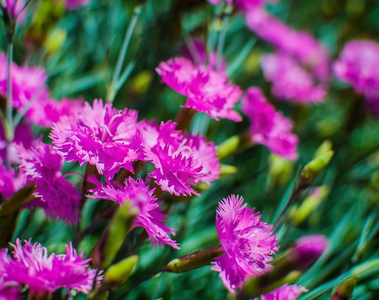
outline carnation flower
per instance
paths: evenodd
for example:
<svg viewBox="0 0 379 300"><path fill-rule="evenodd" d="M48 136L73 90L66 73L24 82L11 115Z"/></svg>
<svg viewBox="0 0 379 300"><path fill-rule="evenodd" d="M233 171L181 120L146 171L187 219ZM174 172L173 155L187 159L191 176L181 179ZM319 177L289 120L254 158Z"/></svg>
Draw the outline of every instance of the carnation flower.
<svg viewBox="0 0 379 300"><path fill-rule="evenodd" d="M17 18L19 22L23 22L25 19L25 11L22 11L23 7L24 9L25 4L24 0L5 0L6 5L6 9L9 15L10 15L13 17L17 17Z"/></svg>
<svg viewBox="0 0 379 300"><path fill-rule="evenodd" d="M26 178L25 177L22 173L18 172L18 173L11 167L10 166L6 167L4 163L0 157L0 193L4 198L8 198L11 196L18 190L24 186L26 182Z"/></svg>
<svg viewBox="0 0 379 300"><path fill-rule="evenodd" d="M219 178L220 167L216 152L216 148L212 142L207 143L204 137L195 136L181 133L181 131L175 130L176 123L170 121L166 123L162 122L159 127L146 121L140 123L139 127L144 151L144 160L152 162L156 168L150 175L155 178L161 189L176 195L185 195L198 194L190 187L201 182L209 183Z"/></svg>
<svg viewBox="0 0 379 300"><path fill-rule="evenodd" d="M134 141L136 132L137 111L125 109L122 111L112 108L112 104L108 103L104 105L102 100L94 100L93 108L86 102L82 111L72 117L62 116L59 122L53 124L51 136L55 149L66 161L73 162L78 161L80 165L87 162L95 166L100 174L104 174L108 179L112 179L117 172L123 167L133 173L132 162L137 160L140 155L138 147L134 145Z"/></svg>
<svg viewBox="0 0 379 300"><path fill-rule="evenodd" d="M61 220L64 220L68 223L78 221L79 203L80 197L75 187L61 175L61 170L64 160L52 149L47 145L39 141L36 146L28 150L20 146L18 148L20 160L20 167L29 180L35 182L36 188L34 195L41 198L40 200L43 202L42 207L49 208L45 211L49 217L57 217ZM35 203L38 207L42 204Z"/></svg>
<svg viewBox="0 0 379 300"><path fill-rule="evenodd" d="M166 84L179 93L183 95L187 96L187 101L183 107L191 108L198 111L204 112L214 119L225 118L235 121L241 121L241 117L237 112L232 110L243 93L238 86L228 82L228 77L220 70L215 70L210 66L203 66L205 65L196 66L189 60L182 57L170 59L166 62L161 62L159 66L156 70Z"/></svg>
<svg viewBox="0 0 379 300"><path fill-rule="evenodd" d="M275 54L269 54L262 56L261 65L266 79L273 83L271 91L276 97L298 103L318 102L322 101L326 93L325 88L321 85L314 87L312 75L307 72L291 57L283 53L279 53Z"/></svg>
<svg viewBox="0 0 379 300"><path fill-rule="evenodd" d="M53 99L45 98L33 104L31 108L27 112L25 116L32 122L40 126L45 127L51 127L55 123L59 121L62 116L66 116L70 117L82 110L83 106L83 99L72 100L65 98L58 101Z"/></svg>
<svg viewBox="0 0 379 300"><path fill-rule="evenodd" d="M243 205L243 198L235 195L232 195L220 202L217 209L216 222L216 229L221 242L222 248L226 253L217 258L212 269L221 273L219 275L227 289L234 293L236 288L240 287L247 276L259 276L271 270L272 266L268 264L272 259L271 257L278 249L276 235L272 235L272 226L260 221L261 215L258 213L253 213L254 209L248 209L246 204Z"/></svg>
<svg viewBox="0 0 379 300"><path fill-rule="evenodd" d="M101 184L95 177L90 180L98 186L90 191L94 194L87 196L98 199L105 199L114 201L121 205L124 201L131 201L133 205L139 208L139 212L136 217L133 224L133 228L138 227L144 227L151 241L154 246L167 244L176 249L180 249L176 243L170 238L168 234L175 234L175 230L166 226L164 222L167 216L162 213L162 208L159 207L159 202L157 202L157 197L153 195L154 189L150 189L146 182L145 182L140 178L136 180L130 177L131 178L126 179L123 186L116 186L108 181L106 185Z"/></svg>
<svg viewBox="0 0 379 300"><path fill-rule="evenodd" d="M295 57L303 64L310 66L319 79L326 80L329 78L329 54L325 47L309 34L306 32L296 31L289 27L281 21L270 15L262 9L256 9L254 10L249 10L246 16L246 22L248 27L263 39L274 45L282 51Z"/></svg>
<svg viewBox="0 0 379 300"><path fill-rule="evenodd" d="M280 112L276 112L273 106L267 102L259 88L250 88L246 93L242 101L242 110L248 117L250 119L251 125L249 130L252 141L267 146L269 150L281 156L294 160L298 158L297 151L298 138L295 134L291 133L293 126L292 122L283 116Z"/></svg>
<svg viewBox="0 0 379 300"><path fill-rule="evenodd" d="M13 62L11 68L12 94L13 108L21 109L31 101L33 100L38 101L45 98L48 98L49 92L45 84L47 77L44 69L37 67L22 67L18 66ZM0 53L0 93L3 97L7 98L7 57L2 53Z"/></svg>
<svg viewBox="0 0 379 300"><path fill-rule="evenodd" d="M260 296L259 299L262 300L293 300L297 299L300 295L301 293L309 291L307 289L299 285L291 285L285 284L280 287L266 294ZM258 298L253 299L258 300Z"/></svg>
<svg viewBox="0 0 379 300"><path fill-rule="evenodd" d="M354 40L347 43L344 47L339 58L332 66L335 75L338 79L350 83L359 92L364 92L371 89L379 89L379 44L373 41L367 40Z"/></svg>
<svg viewBox="0 0 379 300"><path fill-rule="evenodd" d="M87 294L92 288L95 277L97 282L101 280L103 276L96 276L97 271L88 268L90 259L84 259L83 253L77 254L71 243L66 246L66 254L52 254L48 257L48 251L38 243L33 244L29 241L24 240L24 247L18 238L15 245L11 244L14 250L11 258L5 249L1 250L0 261L0 269L4 282L14 282L23 285L27 285L31 295L42 296L47 293L51 293L60 288L65 288L69 294L70 289Z"/></svg>

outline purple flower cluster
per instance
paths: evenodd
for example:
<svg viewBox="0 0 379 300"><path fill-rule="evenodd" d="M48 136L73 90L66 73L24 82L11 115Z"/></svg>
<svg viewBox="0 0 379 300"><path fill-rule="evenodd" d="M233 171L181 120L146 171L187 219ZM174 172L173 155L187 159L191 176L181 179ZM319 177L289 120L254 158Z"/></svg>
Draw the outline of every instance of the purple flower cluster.
<svg viewBox="0 0 379 300"><path fill-rule="evenodd" d="M11 244L14 250L12 258L7 252L7 249L0 249L0 296L4 295L14 298L4 298L7 299L20 299L18 293L23 286L28 286L30 295L40 297L48 293L51 293L60 288L65 288L69 294L71 289L79 292L88 293L92 288L94 281L100 282L103 276L96 276L97 270L90 269L88 264L91 259L84 259L83 253L78 254L71 244L66 245L66 254L56 254L54 253L49 256L46 248L41 246L39 243L31 244L31 241L25 241L23 246L18 238L15 245Z"/></svg>
<svg viewBox="0 0 379 300"><path fill-rule="evenodd" d="M298 138L295 134L291 133L293 126L293 122L284 117L280 112L276 112L273 106L267 102L259 88L250 88L246 93L242 101L242 110L247 115L250 120L251 124L249 131L252 141L266 146L273 152L281 156L294 160L298 158L297 151Z"/></svg>
<svg viewBox="0 0 379 300"><path fill-rule="evenodd" d="M234 106L241 96L242 92L238 86L228 82L228 77L220 70L215 70L210 66L201 65L197 66L187 59L182 57L170 59L166 62L161 62L159 66L156 70L166 84L179 93L188 97L184 107L191 108L197 111L204 112L214 119L225 118L235 121L241 121L241 117L237 112L233 110Z"/></svg>
<svg viewBox="0 0 379 300"><path fill-rule="evenodd" d="M258 213L253 213L254 209L248 209L246 204L243 205L243 197L232 195L220 202L217 210L216 221L216 229L221 242L222 248L226 253L218 257L212 270L220 272L219 276L222 280L225 286L232 292L237 288L241 286L245 278L253 276L254 277L264 274L272 269L272 266L268 263L272 260L271 256L280 248L277 245L276 235L272 235L272 226L260 221L261 215Z"/></svg>

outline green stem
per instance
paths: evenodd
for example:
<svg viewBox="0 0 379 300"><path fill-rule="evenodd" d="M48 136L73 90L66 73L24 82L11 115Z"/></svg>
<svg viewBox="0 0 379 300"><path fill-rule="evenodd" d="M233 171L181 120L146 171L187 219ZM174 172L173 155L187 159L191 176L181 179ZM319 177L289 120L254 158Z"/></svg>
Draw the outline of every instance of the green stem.
<svg viewBox="0 0 379 300"><path fill-rule="evenodd" d="M119 79L122 67L123 66L127 50L133 33L139 17L141 13L141 11L142 5L137 5L134 9L132 18L129 24L127 31L126 31L123 43L118 59L114 75L112 80L111 87L110 86L111 91L108 98L108 102L113 102L115 96L117 92L118 91L114 89L118 84Z"/></svg>
<svg viewBox="0 0 379 300"><path fill-rule="evenodd" d="M6 120L5 135L8 145L12 142L14 138L13 115L13 108L12 85L12 73L13 51L13 45L14 29L12 23L8 29L8 33L7 66L7 92L6 115ZM10 163L10 147L7 147L6 156L6 162Z"/></svg>
<svg viewBox="0 0 379 300"><path fill-rule="evenodd" d="M217 48L216 63L215 68L216 70L220 68L221 63L222 59L222 54L226 35L228 23L229 23L229 14L230 16L232 10L232 6L230 5L226 5L221 19L222 25L221 31L219 37Z"/></svg>

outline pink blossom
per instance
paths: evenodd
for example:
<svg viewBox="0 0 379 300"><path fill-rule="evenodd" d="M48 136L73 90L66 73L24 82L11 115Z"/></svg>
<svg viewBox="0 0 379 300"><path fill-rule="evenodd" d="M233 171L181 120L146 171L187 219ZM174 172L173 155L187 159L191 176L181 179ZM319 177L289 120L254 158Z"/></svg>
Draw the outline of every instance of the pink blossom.
<svg viewBox="0 0 379 300"><path fill-rule="evenodd" d="M116 186L108 181L106 185L101 184L95 177L90 180L98 186L90 191L94 194L87 196L94 198L114 201L121 205L124 201L131 201L134 206L139 208L139 212L133 224L133 228L137 227L141 227L145 228L147 233L150 238L151 242L154 246L167 244L176 249L180 249L176 243L176 242L171 239L168 234L175 234L175 230L166 226L164 222L167 217L166 215L162 213L162 209L157 201L157 197L153 195L154 189L150 189L148 185L140 178L136 180L130 177L131 178L126 179L123 186Z"/></svg>
<svg viewBox="0 0 379 300"><path fill-rule="evenodd" d="M216 229L221 242L222 248L226 253L217 258L212 270L220 272L219 276L227 288L234 293L236 288L240 287L247 276L259 276L271 270L272 266L268 264L272 259L271 257L278 249L276 235L272 235L272 226L260 221L261 215L258 213L253 213L254 209L248 209L246 204L243 205L243 198L235 195L232 195L220 202L217 209L216 222Z"/></svg>
<svg viewBox="0 0 379 300"><path fill-rule="evenodd" d="M370 40L354 40L347 43L344 47L339 58L332 66L335 75L338 79L350 83L359 92L364 92L371 89L379 89L379 44Z"/></svg>
<svg viewBox="0 0 379 300"><path fill-rule="evenodd" d="M19 144L23 145L23 147L27 149L31 147L35 142L35 137L32 130L31 124L27 123L20 123L15 129L13 141L14 142L10 143L6 140L4 130L2 125L0 122L0 157L4 162L13 163L19 163L18 154L15 145Z"/></svg>
<svg viewBox="0 0 379 300"><path fill-rule="evenodd" d="M259 300L295 300L299 297L301 293L309 291L307 289L302 286L298 285L289 285L286 283L280 287L266 294L260 296ZM258 298L255 298L255 300L258 300Z"/></svg>
<svg viewBox="0 0 379 300"><path fill-rule="evenodd" d="M16 191L23 187L26 183L26 178L21 172L17 172L11 167L10 166L6 167L4 163L0 157L0 193L4 198L8 198L13 195Z"/></svg>
<svg viewBox="0 0 379 300"><path fill-rule="evenodd" d="M21 293L20 295L21 290L21 286L18 284L14 282L4 281L4 280L1 274L0 277L0 300L21 300L22 298ZM1 257L0 259L0 265L1 263Z"/></svg>
<svg viewBox="0 0 379 300"><path fill-rule="evenodd" d="M288 119L283 116L280 112L276 112L274 107L267 102L259 88L250 88L246 93L242 101L242 110L248 117L250 119L251 125L249 130L252 141L267 146L269 150L281 156L294 160L298 158L297 151L298 138L295 134L291 133L294 124Z"/></svg>
<svg viewBox="0 0 379 300"><path fill-rule="evenodd" d="M78 161L80 165L87 162L95 166L100 174L104 174L108 179L112 179L115 174L122 168L126 169L133 172L132 162L137 160L140 156L139 149L134 143L136 131L137 111L125 109L122 111L112 108L112 104L108 103L104 105L102 100L94 100L93 107L85 102L84 108L73 117L62 116L59 122L53 124L51 136L55 149L66 161L73 162Z"/></svg>
<svg viewBox="0 0 379 300"><path fill-rule="evenodd" d="M3 277L6 282L13 282L28 286L30 294L36 296L42 296L47 293L51 293L60 288L65 288L69 294L69 289L73 289L78 292L88 293L92 288L94 278L98 283L102 278L102 276L96 276L96 270L89 269L88 263L91 259L84 259L83 253L77 254L71 243L66 246L66 254L56 254L54 253L49 256L46 248L41 246L39 243L31 244L31 241L24 241L24 247L18 238L15 245L11 244L14 250L13 257L9 256L5 249L1 250L0 261L0 268Z"/></svg>
<svg viewBox="0 0 379 300"><path fill-rule="evenodd" d="M44 69L37 67L21 67L12 62L11 70L12 94L13 108L20 109L27 105L31 101L38 101L45 98L48 98L49 92L45 84L47 77ZM8 76L7 67L7 57L2 53L0 53L0 93L3 97L7 98L7 80Z"/></svg>
<svg viewBox="0 0 379 300"><path fill-rule="evenodd" d="M200 65L196 66L189 60L182 57L170 59L166 62L161 62L159 66L156 70L166 84L179 93L183 95L187 96L187 101L183 107L192 108L210 115L212 119L226 118L235 121L241 121L241 117L237 112L232 110L241 96L242 92L238 86L228 82L228 77L220 70L213 70L211 66Z"/></svg>
<svg viewBox="0 0 379 300"><path fill-rule="evenodd" d="M13 17L17 17L17 21L22 23L25 19L25 9L23 12L22 9L24 8L25 4L24 0L5 0L6 5L7 13Z"/></svg>
<svg viewBox="0 0 379 300"><path fill-rule="evenodd" d="M314 86L312 75L307 72L291 57L283 53L278 53L276 54L267 54L262 57L261 64L265 78L269 81L273 83L272 88L272 92L276 97L293 102L299 103L322 102L326 92L324 85Z"/></svg>
<svg viewBox="0 0 379 300"><path fill-rule="evenodd" d="M35 146L28 150L19 145L18 149L20 158L20 167L24 174L28 177L29 181L34 181L36 186L34 194L36 197L40 197L42 201L48 209L46 212L50 217L58 217L60 221L65 219L66 223L77 222L79 219L78 215L79 209L79 203L80 197L75 187L62 176L61 171L63 160L56 152L47 145L40 142Z"/></svg>
<svg viewBox="0 0 379 300"><path fill-rule="evenodd" d="M319 79L324 80L328 80L329 76L329 56L328 52L324 46L307 32L300 31L296 31L288 26L278 19L275 18L262 9L255 9L253 10L249 10L246 15L246 22L248 27L263 39L274 45L282 51L295 57L303 64L310 66Z"/></svg>
<svg viewBox="0 0 379 300"><path fill-rule="evenodd" d="M139 128L144 147L144 160L152 162L157 168L149 175L155 178L161 189L175 195L185 195L198 194L192 189L191 185L195 185L200 182L204 182L208 184L218 178L220 173L220 167L216 152L216 148L212 142L207 143L204 137L182 134L180 130L175 130L176 123L170 121L166 123L162 122L159 127L146 121L140 123Z"/></svg>
<svg viewBox="0 0 379 300"><path fill-rule="evenodd" d="M82 110L83 106L83 99L72 100L65 98L59 101L54 99L44 98L37 102L35 102L27 112L26 117L33 123L43 127L51 127L55 123L59 121L62 116L66 116L70 117Z"/></svg>

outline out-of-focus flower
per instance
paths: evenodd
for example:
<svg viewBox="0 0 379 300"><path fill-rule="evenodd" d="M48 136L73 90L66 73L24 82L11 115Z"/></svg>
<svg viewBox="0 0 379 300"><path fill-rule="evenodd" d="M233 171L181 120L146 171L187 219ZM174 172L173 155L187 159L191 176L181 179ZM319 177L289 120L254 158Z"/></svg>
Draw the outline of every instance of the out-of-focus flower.
<svg viewBox="0 0 379 300"><path fill-rule="evenodd" d="M125 180L124 185L114 186L111 182L107 182L107 185L102 185L95 177L90 180L98 186L90 191L94 194L87 196L98 199L105 199L114 201L121 205L124 201L131 201L133 205L139 208L139 212L136 217L133 224L133 228L138 227L144 227L151 241L154 246L168 244L174 248L179 249L178 245L170 238L168 234L175 234L175 230L166 226L164 222L167 217L166 215L162 213L162 208L159 207L159 202L157 202L157 197L153 195L154 189L150 189L148 185L140 178L136 180L130 177L131 178Z"/></svg>
<svg viewBox="0 0 379 300"><path fill-rule="evenodd" d="M19 163L19 159L15 145L18 144L24 145L22 146L27 149L33 145L35 141L35 137L32 131L32 126L28 123L20 123L15 129L13 142L9 144L10 143L6 141L5 134L2 124L0 122L0 157L4 162L8 160L8 163Z"/></svg>
<svg viewBox="0 0 379 300"><path fill-rule="evenodd" d="M262 57L261 64L265 78L269 81L273 83L272 88L272 92L276 97L293 102L300 103L318 102L322 101L326 93L325 87L321 85L317 86L314 85L312 75L307 72L290 56L283 53L277 53L275 54L267 54Z"/></svg>
<svg viewBox="0 0 379 300"><path fill-rule="evenodd" d="M21 300L22 298L21 294L20 293L21 289L20 285L14 282L10 282L4 281L4 279L1 274L0 277L0 299L3 300ZM0 265L1 263L1 256L0 258Z"/></svg>
<svg viewBox="0 0 379 300"><path fill-rule="evenodd" d="M84 259L83 253L78 254L71 244L66 245L66 254L56 254L54 253L49 256L46 248L41 246L39 243L31 244L31 241L24 241L24 247L18 238L15 245L11 244L14 250L13 257L8 256L6 248L1 250L0 261L0 267L1 275L5 282L14 282L19 284L28 286L30 294L36 296L42 296L47 293L51 293L60 288L65 288L69 294L69 289L73 289L78 292L88 293L92 288L95 277L98 283L102 278L102 276L96 277L96 270L89 269L88 263L91 259Z"/></svg>
<svg viewBox="0 0 379 300"><path fill-rule="evenodd" d="M263 95L261 89L252 87L248 90L242 100L242 110L248 117L250 119L251 125L249 130L252 141L266 146L273 152L281 156L294 160L298 158L297 151L298 138L295 134L291 133L293 126L292 122L283 116L280 112L276 112L273 106L267 102Z"/></svg>
<svg viewBox="0 0 379 300"><path fill-rule="evenodd" d="M55 123L59 121L62 116L66 116L70 117L82 110L83 106L83 100L81 99L71 100L67 98L58 101L53 99L45 98L33 104L29 110L27 111L26 116L30 121L40 126L45 127L51 127Z"/></svg>
<svg viewBox="0 0 379 300"><path fill-rule="evenodd" d="M232 292L237 288L241 286L245 278L249 276L259 276L271 270L272 266L268 263L272 260L271 256L278 250L276 235L272 235L272 226L260 221L261 215L258 213L253 213L254 209L248 209L246 204L243 205L243 197L232 195L220 202L217 210L216 221L216 229L221 242L222 248L226 254L219 256L216 260L215 265L212 269L221 273L219 275L226 287Z"/></svg>
<svg viewBox="0 0 379 300"><path fill-rule="evenodd" d="M231 5L229 4L234 4L237 8L241 9L244 11L249 11L260 7L267 2L276 2L276 0L226 0L226 4ZM208 0L211 4L216 5L221 3L225 0Z"/></svg>
<svg viewBox="0 0 379 300"><path fill-rule="evenodd" d="M176 195L186 195L197 194L190 186L203 182L208 184L218 178L220 174L220 166L216 152L216 148L212 142L207 143L204 137L182 134L180 130L175 130L176 123L170 121L165 123L162 122L160 126L144 121L139 124L139 131L141 135L144 152L144 160L152 162L156 168L150 175L155 178L161 189Z"/></svg>
<svg viewBox="0 0 379 300"><path fill-rule="evenodd" d="M187 96L187 101L183 107L191 108L195 110L203 112L209 115L214 119L225 118L235 121L241 121L241 117L237 112L232 110L243 93L238 86L228 82L228 78L221 70L215 70L210 66L203 66L205 65L195 66L190 60L180 57L171 59L166 62L161 62L159 66L156 70L166 84L179 93L183 95Z"/></svg>
<svg viewBox="0 0 379 300"><path fill-rule="evenodd" d="M38 101L49 97L49 92L45 84L47 77L45 70L39 67L21 67L14 63L13 62L11 67L12 95L13 107L17 109L21 109L31 101ZM7 98L7 56L0 52L0 93L3 97Z"/></svg>
<svg viewBox="0 0 379 300"><path fill-rule="evenodd" d="M13 168L9 166L7 168L1 158L0 159L0 193L4 198L8 198L13 195L13 193L20 189L21 188L26 184L26 177L20 172L17 173Z"/></svg>
<svg viewBox="0 0 379 300"><path fill-rule="evenodd" d="M78 221L79 203L80 197L75 187L61 175L61 170L63 163L61 156L57 154L55 150L52 149L47 145L39 141L36 146L27 150L21 146L17 147L20 159L20 168L28 178L29 181L34 181L36 185L36 189L34 195L41 198L42 203L34 203L38 206L41 206L47 209L46 212L49 217L57 217L61 220L65 220L68 223Z"/></svg>
<svg viewBox="0 0 379 300"><path fill-rule="evenodd" d="M266 294L262 295L258 298L253 299L256 300L295 300L299 297L301 293L309 291L307 289L302 286L298 285L291 285L285 284L280 287Z"/></svg>
<svg viewBox="0 0 379 300"><path fill-rule="evenodd" d="M64 3L67 10L74 10L79 9L79 8L88 4L92 1L90 0L63 0Z"/></svg>
<svg viewBox="0 0 379 300"><path fill-rule="evenodd" d="M7 11L9 15L13 17L17 17L17 21L22 23L25 19L25 9L23 12L22 9L23 9L25 5L25 1L23 0L5 0L6 6Z"/></svg>
<svg viewBox="0 0 379 300"><path fill-rule="evenodd" d="M132 162L137 160L140 157L139 148L133 144L136 133L137 111L125 109L122 111L112 108L112 104L108 103L104 105L102 100L94 100L93 108L86 102L82 110L72 117L62 116L59 121L53 125L51 136L55 149L66 161L73 162L78 161L80 165L87 162L92 165L95 165L99 173L105 175L107 179L111 179L122 167L133 172Z"/></svg>
<svg viewBox="0 0 379 300"><path fill-rule="evenodd" d="M275 18L262 9L256 9L254 10L249 10L246 15L246 22L248 27L263 39L267 41L286 53L294 56L303 64L310 66L314 74L321 80L328 80L329 76L329 54L325 47L307 32L297 31L289 27L281 21Z"/></svg>
<svg viewBox="0 0 379 300"><path fill-rule="evenodd" d="M338 60L332 66L335 76L340 80L350 83L359 92L364 92L370 89L379 89L379 44L373 41L367 40L353 40L346 44L343 49Z"/></svg>

